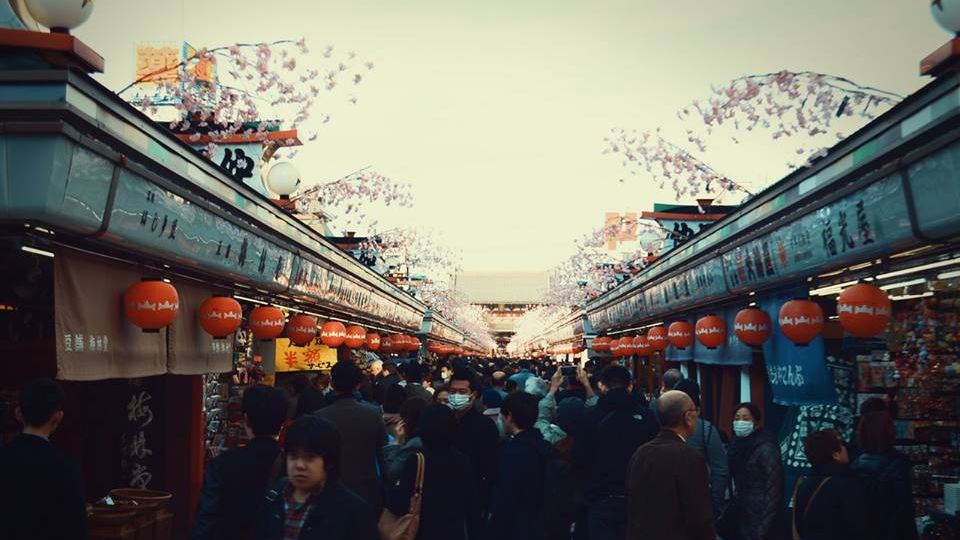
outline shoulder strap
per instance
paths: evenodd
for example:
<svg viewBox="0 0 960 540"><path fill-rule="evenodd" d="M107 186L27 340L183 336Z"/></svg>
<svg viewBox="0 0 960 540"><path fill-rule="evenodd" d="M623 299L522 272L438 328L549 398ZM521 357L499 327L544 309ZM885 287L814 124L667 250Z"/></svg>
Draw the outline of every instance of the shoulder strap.
<svg viewBox="0 0 960 540"><path fill-rule="evenodd" d="M271 467L270 472L266 479L265 491L271 489L276 484L280 477L285 458L282 448L278 453Z"/></svg>
<svg viewBox="0 0 960 540"><path fill-rule="evenodd" d="M415 484L414 489L414 493L418 494L422 493L425 471L425 457L421 452L416 453L417 461L417 472Z"/></svg>
<svg viewBox="0 0 960 540"><path fill-rule="evenodd" d="M793 499L792 520L792 530L793 540L801 540L799 533L797 520L798 494L800 486L802 483L803 479L798 480L798 481L794 491ZM801 521L806 519L813 502L824 486L830 481L832 477L827 477L819 483L807 501L803 511Z"/></svg>
<svg viewBox="0 0 960 540"><path fill-rule="evenodd" d="M709 444L713 429L708 429L706 421L701 418L699 418L704 436L703 437L703 452L705 457L707 457L708 461L710 456L709 451Z"/></svg>

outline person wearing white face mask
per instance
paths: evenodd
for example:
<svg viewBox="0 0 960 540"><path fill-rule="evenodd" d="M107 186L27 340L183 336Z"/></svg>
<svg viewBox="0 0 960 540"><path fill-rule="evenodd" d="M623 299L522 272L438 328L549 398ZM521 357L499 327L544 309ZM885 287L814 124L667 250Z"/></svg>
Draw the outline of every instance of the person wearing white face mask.
<svg viewBox="0 0 960 540"><path fill-rule="evenodd" d="M784 473L779 446L772 434L762 428L761 410L753 403L742 403L736 406L732 428L735 437L728 449L729 468L733 482L733 497L718 524L718 533L726 540L765 540L773 537L783 503L784 489Z"/></svg>
<svg viewBox="0 0 960 540"><path fill-rule="evenodd" d="M500 439L497 427L494 421L480 413L475 405L479 397L480 383L476 374L464 367L456 367L453 372L449 386L448 406L454 411L456 418L456 426L454 432L454 446L469 458L474 466L479 494L477 501L480 507L481 516L485 516L489 503L497 468L497 453Z"/></svg>

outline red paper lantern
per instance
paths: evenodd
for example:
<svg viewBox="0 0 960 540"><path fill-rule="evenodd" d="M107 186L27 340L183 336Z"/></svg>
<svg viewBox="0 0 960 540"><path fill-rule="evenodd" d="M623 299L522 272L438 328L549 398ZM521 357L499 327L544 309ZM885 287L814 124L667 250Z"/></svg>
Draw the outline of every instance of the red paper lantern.
<svg viewBox="0 0 960 540"><path fill-rule="evenodd" d="M285 317L283 313L279 308L271 306L258 306L252 310L249 316L249 327L255 338L261 340L271 340L280 336L283 332L285 324Z"/></svg>
<svg viewBox="0 0 960 540"><path fill-rule="evenodd" d="M784 304L779 313L779 322L781 330L785 336L797 345L807 345L822 331L824 317L822 309L817 303L807 299L795 299Z"/></svg>
<svg viewBox="0 0 960 540"><path fill-rule="evenodd" d="M615 357L621 357L621 344L619 339L614 339L610 341L610 347L609 352Z"/></svg>
<svg viewBox="0 0 960 540"><path fill-rule="evenodd" d="M663 326L658 326L650 329L646 336L653 351L664 351L670 344L667 328Z"/></svg>
<svg viewBox="0 0 960 540"><path fill-rule="evenodd" d="M620 343L621 356L630 356L636 353L636 348L634 344L634 339L628 336L621 338Z"/></svg>
<svg viewBox="0 0 960 540"><path fill-rule="evenodd" d="M156 332L172 323L176 315L179 305L179 298L176 289L168 283L158 280L138 282L130 286L124 294L124 303L126 315L130 322L147 332Z"/></svg>
<svg viewBox="0 0 960 540"><path fill-rule="evenodd" d="M342 345L346 339L346 328L340 321L328 321L323 324L320 335L322 343L327 346L332 348L336 348Z"/></svg>
<svg viewBox="0 0 960 540"><path fill-rule="evenodd" d="M716 315L709 315L698 320L695 329L696 336L699 342L709 349L716 349L723 345L726 341L727 334L724 320Z"/></svg>
<svg viewBox="0 0 960 540"><path fill-rule="evenodd" d="M348 348L355 349L363 347L366 341L366 330L362 327L355 325L353 325L346 328L346 334L344 342Z"/></svg>
<svg viewBox="0 0 960 540"><path fill-rule="evenodd" d="M772 323L770 316L764 311L758 308L747 308L738 312L735 318L735 333L739 340L748 345L756 347L763 345L771 335Z"/></svg>
<svg viewBox="0 0 960 540"><path fill-rule="evenodd" d="M230 297L211 297L204 301L199 308L199 315L201 327L209 334L215 338L221 339L233 334L242 322L242 310L239 302Z"/></svg>
<svg viewBox="0 0 960 540"><path fill-rule="evenodd" d="M381 339L378 333L367 333L365 337L365 345L368 351L378 351L381 347Z"/></svg>
<svg viewBox="0 0 960 540"><path fill-rule="evenodd" d="M592 347L593 351L598 352L610 352L610 345L612 340L608 337L599 337L592 340Z"/></svg>
<svg viewBox="0 0 960 540"><path fill-rule="evenodd" d="M289 317L286 332L291 344L298 346L306 346L317 337L317 323L315 318L311 316L300 314Z"/></svg>
<svg viewBox="0 0 960 540"><path fill-rule="evenodd" d="M839 296L837 306L839 320L844 329L855 337L866 338L873 337L883 332L889 322L892 309L892 304L886 292L873 285L863 283L859 283L844 290Z"/></svg>
<svg viewBox="0 0 960 540"><path fill-rule="evenodd" d="M420 350L421 344L419 338L412 336L408 336L408 351L412 352Z"/></svg>
<svg viewBox="0 0 960 540"><path fill-rule="evenodd" d="M394 341L394 336L389 336L389 335L382 338L381 343L381 349L383 352L390 353L394 352L394 349L396 345Z"/></svg>
<svg viewBox="0 0 960 540"><path fill-rule="evenodd" d="M635 353L639 356L649 356L653 352L653 348L647 336L641 335L634 338L633 342Z"/></svg>
<svg viewBox="0 0 960 540"><path fill-rule="evenodd" d="M678 321L671 324L668 329L668 340L673 347L683 350L693 345L694 341L694 330L691 324L685 321Z"/></svg>

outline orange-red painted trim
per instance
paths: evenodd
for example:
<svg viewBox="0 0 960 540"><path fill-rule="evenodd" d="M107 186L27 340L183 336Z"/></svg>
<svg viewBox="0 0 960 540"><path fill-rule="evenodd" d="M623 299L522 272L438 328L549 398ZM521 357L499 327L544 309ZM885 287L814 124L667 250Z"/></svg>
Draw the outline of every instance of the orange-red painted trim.
<svg viewBox="0 0 960 540"><path fill-rule="evenodd" d="M69 34L12 29L0 29L0 48L9 48L28 49L36 51L53 64L62 67L77 67L90 72L104 72L105 59L80 40Z"/></svg>
<svg viewBox="0 0 960 540"><path fill-rule="evenodd" d="M920 64L920 75L925 76L936 76L955 65L960 61L960 38L953 38L923 59Z"/></svg>
<svg viewBox="0 0 960 540"><path fill-rule="evenodd" d="M215 140L208 135L202 135L197 139L192 138L194 135L184 134L175 134L182 141L192 145L199 144L206 144L210 142L214 142L218 144L230 144L249 143L269 141L277 141L280 146L299 146L303 144L298 137L298 130L288 130L271 132L244 134L236 134L223 138L218 138ZM290 139L294 141L290 143L285 142Z"/></svg>

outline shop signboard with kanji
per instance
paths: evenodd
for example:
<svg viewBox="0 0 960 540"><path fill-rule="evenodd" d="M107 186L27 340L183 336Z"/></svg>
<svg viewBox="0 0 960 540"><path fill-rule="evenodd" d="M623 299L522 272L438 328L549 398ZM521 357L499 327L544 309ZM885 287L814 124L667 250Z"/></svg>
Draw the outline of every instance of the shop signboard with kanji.
<svg viewBox="0 0 960 540"><path fill-rule="evenodd" d="M891 252L896 249L897 244L910 240L912 235L907 204L899 175L892 175L865 188L809 213L762 236L723 253L722 256L728 290L733 293L749 291L762 284L807 274L814 270L835 268L873 256Z"/></svg>
<svg viewBox="0 0 960 540"><path fill-rule="evenodd" d="M305 371L326 371L332 368L337 361L337 349L330 348L316 340L303 347L291 345L288 338L279 338L275 340L276 353L275 351L276 372Z"/></svg>

